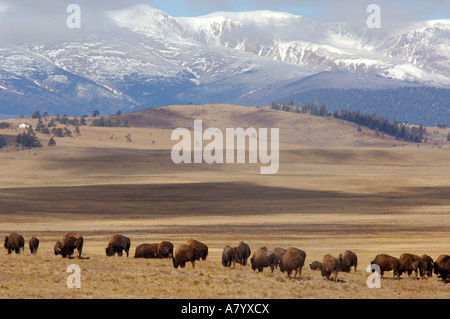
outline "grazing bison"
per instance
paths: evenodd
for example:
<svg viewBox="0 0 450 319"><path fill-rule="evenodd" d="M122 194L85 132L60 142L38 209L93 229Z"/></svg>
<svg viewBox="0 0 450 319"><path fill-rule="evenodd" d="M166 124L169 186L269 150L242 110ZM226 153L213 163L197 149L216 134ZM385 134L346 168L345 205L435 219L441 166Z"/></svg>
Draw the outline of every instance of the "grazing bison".
<svg viewBox="0 0 450 319"><path fill-rule="evenodd" d="M354 252L348 250L344 252L344 255L340 254L338 258L339 261L341 266L341 271L349 273L351 271L351 267L354 267L354 272L356 272L357 268L358 261L357 256Z"/></svg>
<svg viewBox="0 0 450 319"><path fill-rule="evenodd" d="M175 253L175 257L172 258L174 268L178 268L179 265L182 269L183 268L185 267L185 263L189 261L192 263L192 267L195 268L195 262L197 259L197 253L196 248L195 248L191 245L187 245L183 244L177 248Z"/></svg>
<svg viewBox="0 0 450 319"><path fill-rule="evenodd" d="M225 267L231 267L231 265L232 263L234 268L235 267L236 259L236 249L229 246L225 246L227 247L224 247L222 255L222 265Z"/></svg>
<svg viewBox="0 0 450 319"><path fill-rule="evenodd" d="M15 233L11 233L10 235L5 237L4 247L8 252L8 254L11 254L14 250L16 254L20 254L20 250L21 248L23 253L24 251L24 239L22 235Z"/></svg>
<svg viewBox="0 0 450 319"><path fill-rule="evenodd" d="M152 244L148 244L144 243L136 247L135 252L134 258L157 258L158 254L158 245L160 245L156 243Z"/></svg>
<svg viewBox="0 0 450 319"><path fill-rule="evenodd" d="M371 263L371 264L375 264L379 266L380 268L380 274L382 279L383 277L384 272L392 270L394 274L394 278L396 275L398 279L399 277L399 261L397 258L384 254L380 254L375 257L375 258Z"/></svg>
<svg viewBox="0 0 450 319"><path fill-rule="evenodd" d="M161 241L163 242L159 243L157 250L157 257L160 258L173 258L173 253L174 247L172 243L168 241Z"/></svg>
<svg viewBox="0 0 450 319"><path fill-rule="evenodd" d="M195 240L192 239L188 241L187 244L188 245L195 249L195 259L198 260L203 259L201 260L206 260L208 253L208 246L196 240Z"/></svg>
<svg viewBox="0 0 450 319"><path fill-rule="evenodd" d="M259 272L262 272L264 267L269 267L271 268L271 272L273 273L276 263L276 257L274 253L269 251L266 247L262 247L256 251L250 259L252 268L254 270L258 269Z"/></svg>
<svg viewBox="0 0 450 319"><path fill-rule="evenodd" d="M399 261L398 273L399 278L405 271L409 277L414 270L415 274L415 278L418 278L419 269L423 273L422 266L420 261L420 257L416 255L408 253L405 253L400 256Z"/></svg>
<svg viewBox="0 0 450 319"><path fill-rule="evenodd" d="M328 254L324 256L322 263L321 272L322 276L326 277L327 280L330 280L330 276L333 275L333 276L332 280L337 281L337 277L338 273L341 269L339 260L329 254Z"/></svg>
<svg viewBox="0 0 450 319"><path fill-rule="evenodd" d="M434 273L439 276L440 275L442 279L442 281L446 282L449 277L450 273L450 256L448 255L440 255L434 264Z"/></svg>
<svg viewBox="0 0 450 319"><path fill-rule="evenodd" d="M311 265L310 263L310 269L313 270L321 270L322 266L322 263L318 261L314 261Z"/></svg>
<svg viewBox="0 0 450 319"><path fill-rule="evenodd" d="M236 262L244 266L248 265L247 264L247 261L251 254L251 250L249 246L249 245L242 241L241 241L238 246L238 247L235 248L236 252Z"/></svg>
<svg viewBox="0 0 450 319"><path fill-rule="evenodd" d="M294 276L294 280L298 273L298 279L301 279L301 273L306 257L306 253L302 250L292 247L287 249L281 258L280 263L280 269L282 273L287 272L288 277L290 280L292 271L295 271Z"/></svg>
<svg viewBox="0 0 450 319"><path fill-rule="evenodd" d="M29 246L31 254L37 254L37 252L39 245L39 239L35 237L32 237L29 242Z"/></svg>
<svg viewBox="0 0 450 319"><path fill-rule="evenodd" d="M67 258L71 259L75 249L77 249L78 253L78 258L82 258L81 256L84 242L82 236L76 233L69 233L65 235L64 235L61 242L61 254L63 258Z"/></svg>
<svg viewBox="0 0 450 319"><path fill-rule="evenodd" d="M61 251L62 245L61 241L57 241L54 246L54 254L57 255L61 254Z"/></svg>
<svg viewBox="0 0 450 319"><path fill-rule="evenodd" d="M280 247L276 247L273 251L276 257L276 263L275 267L277 268L281 261L282 256L283 256L286 251L287 250Z"/></svg>
<svg viewBox="0 0 450 319"><path fill-rule="evenodd" d="M118 234L111 236L109 240L108 245L105 249L106 253L106 256L110 257L115 255L117 253L120 258L123 254L123 250L124 252L125 250L127 257L129 257L129 253L131 242L129 238L119 234Z"/></svg>
<svg viewBox="0 0 450 319"><path fill-rule="evenodd" d="M434 263L432 258L429 256L425 254L420 257L421 266L422 264L421 271L421 277L422 277L426 274L428 278L432 276Z"/></svg>

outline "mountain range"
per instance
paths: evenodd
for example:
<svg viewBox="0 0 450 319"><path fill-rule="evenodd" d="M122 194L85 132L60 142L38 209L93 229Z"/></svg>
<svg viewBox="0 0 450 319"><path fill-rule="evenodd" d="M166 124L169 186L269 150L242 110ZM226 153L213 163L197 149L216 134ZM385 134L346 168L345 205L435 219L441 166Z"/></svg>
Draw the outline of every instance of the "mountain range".
<svg viewBox="0 0 450 319"><path fill-rule="evenodd" d="M73 115L92 114L94 109L105 115L139 110L152 107L177 104L227 103L245 105L267 105L273 102L292 101L297 104L314 102L332 105L327 109L340 108L359 109L390 117L394 116L388 105L395 107L395 117L429 125L450 120L450 19L393 23L383 23L382 29L369 29L364 22L321 23L287 13L267 11L237 12L219 12L204 16L191 18L173 17L148 5L138 5L119 10L103 12L98 18L98 27L71 32L69 37L45 37L33 39L0 39L0 117L10 117L22 114L29 115L36 110ZM360 103L374 96L378 97L374 103ZM422 110L415 117L418 105Z"/></svg>

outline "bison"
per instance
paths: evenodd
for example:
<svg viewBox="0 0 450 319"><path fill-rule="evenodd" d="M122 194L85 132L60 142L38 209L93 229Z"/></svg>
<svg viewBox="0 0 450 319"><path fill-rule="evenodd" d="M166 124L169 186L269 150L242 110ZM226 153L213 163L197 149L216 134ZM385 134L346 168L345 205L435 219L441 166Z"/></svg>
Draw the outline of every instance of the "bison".
<svg viewBox="0 0 450 319"><path fill-rule="evenodd" d="M57 241L54 246L54 254L57 255L61 254L61 251L62 245L61 241Z"/></svg>
<svg viewBox="0 0 450 319"><path fill-rule="evenodd" d="M434 268L434 273L439 276L440 275L442 279L442 281L446 282L449 277L450 273L450 256L448 255L440 255L435 262L434 265L433 270Z"/></svg>
<svg viewBox="0 0 450 319"><path fill-rule="evenodd" d="M422 266L420 261L420 257L416 255L408 253L403 253L398 260L399 261L398 274L399 272L398 277L399 277L406 272L409 277L414 270L415 273L415 278L418 278L419 269L423 273Z"/></svg>
<svg viewBox="0 0 450 319"><path fill-rule="evenodd" d="M301 279L301 273L306 257L306 253L302 250L292 247L288 248L282 256L279 264L281 272L286 272L290 280L292 271L295 271L294 276L294 280L298 273L298 279Z"/></svg>
<svg viewBox="0 0 450 319"><path fill-rule="evenodd" d="M338 273L341 269L341 266L339 260L329 254L326 254L323 259L321 268L321 272L322 276L326 277L327 281L328 279L329 281L332 274L333 276L332 280L337 281L337 277Z"/></svg>
<svg viewBox="0 0 450 319"><path fill-rule="evenodd" d="M247 264L247 261L251 254L251 250L249 246L249 245L242 241L241 241L238 246L238 247L235 248L236 252L236 262L244 266L248 265Z"/></svg>
<svg viewBox="0 0 450 319"><path fill-rule="evenodd" d="M254 270L258 269L259 272L262 272L264 267L269 267L271 268L271 272L273 273L275 266L277 262L275 254L271 252L264 246L256 251L250 259L252 268Z"/></svg>
<svg viewBox="0 0 450 319"><path fill-rule="evenodd" d="M354 272L356 272L357 268L358 261L357 256L354 252L348 250L344 252L344 255L340 254L339 253L338 259L340 263L341 267L341 271L349 273L351 271L351 267L354 267Z"/></svg>
<svg viewBox="0 0 450 319"><path fill-rule="evenodd" d="M380 274L382 279L383 277L384 272L392 270L394 274L394 278L396 275L398 279L399 277L399 260L396 258L392 256L385 254L380 254L375 257L375 258L371 263L371 264L375 264L379 266L380 268Z"/></svg>
<svg viewBox="0 0 450 319"><path fill-rule="evenodd" d="M119 234L115 235L111 236L108 243L108 246L105 248L106 256L110 257L115 255L117 252L117 255L121 257L123 253L124 250L128 258L129 256L129 252L131 243L130 238L124 236Z"/></svg>
<svg viewBox="0 0 450 319"><path fill-rule="evenodd" d="M156 243L152 244L143 243L136 247L135 252L134 258L157 258L158 254L158 245L160 245Z"/></svg>
<svg viewBox="0 0 450 319"><path fill-rule="evenodd" d="M173 253L174 247L172 243L168 241L163 241L158 245L157 250L157 257L160 258L173 258Z"/></svg>
<svg viewBox="0 0 450 319"><path fill-rule="evenodd" d="M287 250L280 247L276 247L273 251L276 257L276 263L275 267L277 268L281 261L282 256L283 256L286 251Z"/></svg>
<svg viewBox="0 0 450 319"><path fill-rule="evenodd" d="M29 246L31 254L37 254L37 252L39 245L39 239L35 237L32 237L29 241Z"/></svg>
<svg viewBox="0 0 450 319"><path fill-rule="evenodd" d="M432 258L429 256L425 254L420 257L421 266L422 264L421 271L421 277L422 277L426 274L428 278L432 276L434 263Z"/></svg>
<svg viewBox="0 0 450 319"><path fill-rule="evenodd" d="M67 258L71 259L75 249L77 249L78 253L78 258L82 259L81 258L83 246L84 241L82 236L76 233L69 233L65 235L64 235L61 242L61 247L60 252L63 258Z"/></svg>
<svg viewBox="0 0 450 319"><path fill-rule="evenodd" d="M8 254L11 254L13 250L17 254L21 253L19 252L21 248L23 253L24 251L24 244L25 242L23 236L19 234L15 233L11 233L10 235L5 237L4 247L8 252Z"/></svg>
<svg viewBox="0 0 450 319"><path fill-rule="evenodd" d="M229 246L225 246L222 253L222 265L225 267L231 267L231 265L232 263L234 268L235 267L236 259L236 249Z"/></svg>
<svg viewBox="0 0 450 319"><path fill-rule="evenodd" d="M192 246L194 245L189 245L183 244L178 247L175 253L175 257L172 258L174 268L178 268L179 265L182 269L183 268L185 267L185 263L189 261L192 263L192 267L195 268L195 261L199 259L197 259L198 254L195 247Z"/></svg>
<svg viewBox="0 0 450 319"><path fill-rule="evenodd" d="M322 266L322 263L318 261L314 261L311 265L310 263L310 269L313 270L321 270Z"/></svg>
<svg viewBox="0 0 450 319"><path fill-rule="evenodd" d="M208 246L196 240L192 239L188 241L187 244L188 245L195 249L195 259L198 260L203 259L201 260L206 260L208 253Z"/></svg>

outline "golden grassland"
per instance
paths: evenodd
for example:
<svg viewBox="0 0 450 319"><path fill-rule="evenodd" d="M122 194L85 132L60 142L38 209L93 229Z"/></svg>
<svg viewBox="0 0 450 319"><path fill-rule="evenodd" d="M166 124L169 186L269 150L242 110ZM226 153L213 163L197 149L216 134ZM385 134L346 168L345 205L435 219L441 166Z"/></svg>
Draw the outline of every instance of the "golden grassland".
<svg viewBox="0 0 450 319"><path fill-rule="evenodd" d="M435 259L441 254L450 254L450 145L446 143L411 144L376 135L370 130L357 131L357 126L332 119L319 119L303 114L289 114L268 109L245 108L237 106L212 105L208 106L176 106L120 116L129 121L131 127L112 128L80 127L81 135L56 139L56 147L48 147L45 142L50 137L38 134L44 148L25 150L12 146L0 151L0 236L14 232L21 233L27 242L34 235L42 241L37 256L31 256L26 243L24 255L8 255L4 249L0 251L0 298L253 298L450 298L449 286L435 277L418 280L404 276L395 281L388 272L379 289L368 289L366 268L377 254L386 253L398 257L403 253L428 254ZM280 127L280 169L277 175L259 175L260 164L215 164L175 165L170 158L170 149L176 143L169 138L173 127L191 127L194 119L204 119L204 127ZM225 268L220 264L223 246L238 244L243 239L253 251L261 247L298 247L307 253L301 280L289 280L277 269L272 274L268 268L261 273L253 272L250 266ZM171 260L143 260L133 258L135 246L169 239L176 247L194 237L210 246L207 261L198 261L195 268L174 269ZM336 256L348 249L358 254L359 264L357 273L340 273L338 282L327 281L316 271L309 270L309 264L329 253ZM85 239L83 255L90 258L67 260L53 254L53 246L66 232L79 232ZM105 257L104 249L110 236L117 233L131 237L131 257ZM81 289L68 289L66 267L73 262L81 267ZM0 131L0 135L16 136L21 130L14 128ZM7 120L15 125L25 121L35 125L32 119ZM130 134L131 143L124 137Z"/></svg>

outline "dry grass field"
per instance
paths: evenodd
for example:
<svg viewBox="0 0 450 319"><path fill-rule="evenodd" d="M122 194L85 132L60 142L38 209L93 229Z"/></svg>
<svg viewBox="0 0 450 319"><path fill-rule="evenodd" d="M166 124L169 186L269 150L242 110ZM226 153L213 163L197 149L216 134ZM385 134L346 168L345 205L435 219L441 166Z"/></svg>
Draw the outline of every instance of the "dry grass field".
<svg viewBox="0 0 450 319"><path fill-rule="evenodd" d="M0 150L0 236L5 237L11 232L21 233L27 242L34 235L41 241L37 256L31 256L26 242L24 254L8 255L5 249L0 250L0 298L155 298L164 299L229 298L233 299L364 298L450 298L450 286L435 277L416 280L405 275L399 280L391 279L392 273L386 273L379 289L369 289L365 283L369 275L365 270L377 253L385 253L398 257L403 253L427 254L435 259L442 254L450 254L450 143L427 143L418 145L378 136L368 129L358 133L357 126L332 119L322 119L303 114L289 114L264 108L247 108L236 106L213 105L209 106L177 106L121 115L120 120L128 120L130 127L111 128L81 127L81 135L56 139L56 147L47 147L48 136L38 135L45 147L25 151L12 146ZM203 127L280 127L280 169L277 175L259 175L260 164L173 164L169 152L176 142L170 140L172 129L178 127L192 128L194 119L204 119ZM222 248L227 245L236 246L242 240L247 242L253 251L261 247L298 247L307 253L301 280L290 280L277 269L272 274L268 268L259 274L249 267L224 268L221 263ZM198 261L195 268L174 269L171 260L134 259L136 245L169 240L177 247L192 237L209 245L209 255L206 261ZM336 256L348 249L358 254L359 263L357 273L339 273L338 282L326 281L318 271L309 270L309 264L329 253ZM83 260L67 260L53 254L53 244L68 232L79 232L84 238ZM131 238L131 257L106 257L104 249L110 236L118 232ZM81 289L68 289L66 267L74 263L81 267ZM21 129L0 130L0 134L13 139ZM34 119L7 120L15 126L25 121L35 125Z"/></svg>

